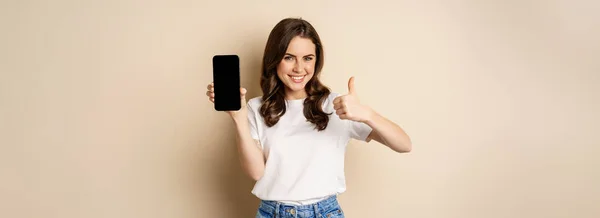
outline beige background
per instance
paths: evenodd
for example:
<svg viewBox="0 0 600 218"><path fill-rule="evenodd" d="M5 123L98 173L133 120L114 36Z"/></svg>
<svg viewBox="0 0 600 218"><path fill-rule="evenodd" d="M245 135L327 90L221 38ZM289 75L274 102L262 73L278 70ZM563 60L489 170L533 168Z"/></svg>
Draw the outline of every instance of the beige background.
<svg viewBox="0 0 600 218"><path fill-rule="evenodd" d="M227 114L215 112L205 96L206 85L212 80L211 56L215 54L236 53L242 58L242 84L249 89L249 98L261 95L258 83L261 56L269 31L283 17L304 17L316 27L325 45L326 57L322 80L336 92L346 93L348 77L356 75L356 87L361 100L406 129L414 141L413 153L397 154L377 143L351 142L347 156L348 191L339 198L348 217L475 218L535 217L540 218L568 217L587 218L600 217L600 141L598 137L600 118L600 4L595 1L379 1L133 1L34 1L3 1L0 5L0 182L0 217L41 217L132 218L253 217L259 201L250 193L253 183L241 172L235 151L233 126Z"/></svg>

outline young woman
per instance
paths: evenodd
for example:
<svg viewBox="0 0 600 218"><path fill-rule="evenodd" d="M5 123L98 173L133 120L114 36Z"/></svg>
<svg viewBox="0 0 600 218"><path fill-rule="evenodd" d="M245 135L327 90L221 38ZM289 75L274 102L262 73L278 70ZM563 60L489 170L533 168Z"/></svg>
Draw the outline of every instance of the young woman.
<svg viewBox="0 0 600 218"><path fill-rule="evenodd" d="M324 61L323 47L318 34L311 24L302 19L288 18L279 22L270 33L264 53L260 83L263 95L246 101L246 89L240 88L242 108L238 111L229 111L237 129L237 146L241 164L245 172L253 179L257 181L252 191L261 201L256 217L307 217L344 217L344 213L338 203L337 195L345 191L344 158L346 146L351 138L368 142L373 139L397 152L409 152L411 148L411 141L403 129L360 102L356 95L353 78L348 81L348 93L344 94L333 93L318 80ZM212 82L208 87L207 95L213 103L215 95Z"/></svg>

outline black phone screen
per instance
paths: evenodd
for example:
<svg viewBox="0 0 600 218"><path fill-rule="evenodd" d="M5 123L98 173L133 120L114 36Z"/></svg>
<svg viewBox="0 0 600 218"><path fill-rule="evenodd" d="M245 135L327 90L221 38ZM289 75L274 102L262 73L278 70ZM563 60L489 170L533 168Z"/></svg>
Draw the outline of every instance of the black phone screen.
<svg viewBox="0 0 600 218"><path fill-rule="evenodd" d="M235 111L241 109L240 82L240 76L239 57L236 55L215 55L212 60L213 62L213 71L214 95L214 102L215 110L220 111Z"/></svg>

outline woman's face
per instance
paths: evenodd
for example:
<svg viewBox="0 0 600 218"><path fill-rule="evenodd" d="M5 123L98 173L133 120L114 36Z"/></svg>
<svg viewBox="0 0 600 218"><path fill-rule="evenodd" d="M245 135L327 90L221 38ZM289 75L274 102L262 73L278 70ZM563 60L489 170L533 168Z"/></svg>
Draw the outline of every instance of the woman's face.
<svg viewBox="0 0 600 218"><path fill-rule="evenodd" d="M299 36L295 36L289 43L286 53L277 68L277 74L279 78L286 86L286 94L288 99L297 99L306 97L306 92L304 88L308 81L313 77L316 60L316 54L315 56L316 46L309 38L303 38Z"/></svg>

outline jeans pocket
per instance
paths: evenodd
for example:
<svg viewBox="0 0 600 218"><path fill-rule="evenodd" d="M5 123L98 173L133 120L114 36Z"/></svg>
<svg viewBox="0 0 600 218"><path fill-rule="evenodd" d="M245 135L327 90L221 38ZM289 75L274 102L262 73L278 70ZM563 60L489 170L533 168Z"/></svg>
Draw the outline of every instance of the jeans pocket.
<svg viewBox="0 0 600 218"><path fill-rule="evenodd" d="M273 218L274 216L274 214L266 210L261 207L259 207L255 218Z"/></svg>

